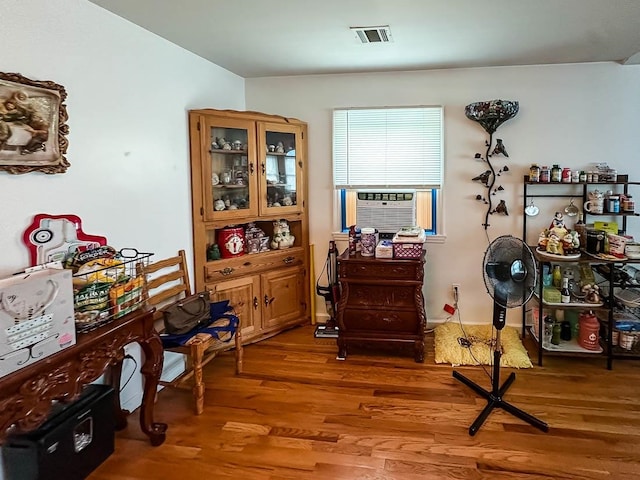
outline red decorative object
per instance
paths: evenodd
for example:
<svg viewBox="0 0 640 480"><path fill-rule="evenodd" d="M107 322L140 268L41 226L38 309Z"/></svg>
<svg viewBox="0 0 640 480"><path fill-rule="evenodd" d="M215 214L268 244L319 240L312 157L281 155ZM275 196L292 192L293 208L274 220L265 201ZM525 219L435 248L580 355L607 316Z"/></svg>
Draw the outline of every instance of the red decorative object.
<svg viewBox="0 0 640 480"><path fill-rule="evenodd" d="M37 214L30 225L23 233L23 241L29 250L31 266L57 261L65 261L78 251L84 251L108 244L104 236L88 235L82 231L81 220L78 216L70 214L57 215Z"/></svg>
<svg viewBox="0 0 640 480"><path fill-rule="evenodd" d="M245 238L244 229L241 227L228 227L220 230L218 234L218 243L222 258L234 258L245 254Z"/></svg>
<svg viewBox="0 0 640 480"><path fill-rule="evenodd" d="M599 334L600 324L596 316L591 312L587 313L581 313L579 320L579 337L578 342L580 346L588 350L599 350Z"/></svg>

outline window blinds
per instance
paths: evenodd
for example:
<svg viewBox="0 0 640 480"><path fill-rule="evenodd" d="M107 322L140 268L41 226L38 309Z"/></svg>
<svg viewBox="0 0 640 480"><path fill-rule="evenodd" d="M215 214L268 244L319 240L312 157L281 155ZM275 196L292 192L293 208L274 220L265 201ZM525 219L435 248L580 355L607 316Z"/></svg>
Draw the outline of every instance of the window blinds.
<svg viewBox="0 0 640 480"><path fill-rule="evenodd" d="M442 107L402 107L398 108L336 109L333 115L333 162L334 184L336 189L389 188L413 188L417 189L440 188L442 183L443 141L442 135L443 111Z"/></svg>

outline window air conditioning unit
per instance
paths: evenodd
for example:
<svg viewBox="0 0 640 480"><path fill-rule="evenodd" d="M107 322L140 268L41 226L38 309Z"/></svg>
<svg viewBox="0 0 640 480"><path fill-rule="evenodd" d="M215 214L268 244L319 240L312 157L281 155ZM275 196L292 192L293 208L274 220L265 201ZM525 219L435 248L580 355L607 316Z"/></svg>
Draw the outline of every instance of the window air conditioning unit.
<svg viewBox="0 0 640 480"><path fill-rule="evenodd" d="M416 225L416 195L414 191L357 191L356 208L356 219L358 227L372 227L377 229L381 233L395 233L403 227L412 226Z"/></svg>

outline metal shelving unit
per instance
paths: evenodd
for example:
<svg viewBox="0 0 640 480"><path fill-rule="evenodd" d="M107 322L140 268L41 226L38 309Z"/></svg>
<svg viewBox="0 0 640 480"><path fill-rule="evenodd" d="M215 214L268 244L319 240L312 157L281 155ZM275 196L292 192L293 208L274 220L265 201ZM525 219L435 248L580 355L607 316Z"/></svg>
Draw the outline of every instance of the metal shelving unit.
<svg viewBox="0 0 640 480"><path fill-rule="evenodd" d="M527 308L522 311L522 332L523 338L529 333L538 348L538 364L542 366L544 356L598 356L606 358L607 369L612 369L614 359L640 359L640 342L630 348L624 348L614 343L616 322L621 311L625 312L632 318L640 317L640 300L638 307L631 308L618 301L614 293L620 288L635 286L621 277L620 273L625 265L640 264L640 260L608 260L596 257L583 251L579 258L568 260L559 257L556 261L534 252L539 270L539 283L536 287L536 293L530 302L537 302L537 322L535 318L532 326L527 324ZM567 265L574 265L587 262L591 269L597 273L598 283L603 300L602 304L577 303L567 304L546 303L543 298L543 284L542 280L544 263ZM554 345L547 345L540 341L543 337L545 310L555 310L566 312L592 310L601 322L600 335L601 352L582 349L575 341L562 343L558 346ZM525 174L523 192L525 207L532 199L541 198L557 199L568 198L580 198L582 203L586 202L589 190L595 187L611 187L619 193L629 194L629 186L640 185L640 182L629 182L627 175L619 175L616 182L547 183L529 182L529 176ZM614 218L622 220L621 231L627 231L627 218L640 216L638 213L611 213L595 214L584 211L585 224L588 217L596 219L609 219ZM527 242L528 222L526 214L523 221L523 239ZM536 245L531 248L535 252Z"/></svg>

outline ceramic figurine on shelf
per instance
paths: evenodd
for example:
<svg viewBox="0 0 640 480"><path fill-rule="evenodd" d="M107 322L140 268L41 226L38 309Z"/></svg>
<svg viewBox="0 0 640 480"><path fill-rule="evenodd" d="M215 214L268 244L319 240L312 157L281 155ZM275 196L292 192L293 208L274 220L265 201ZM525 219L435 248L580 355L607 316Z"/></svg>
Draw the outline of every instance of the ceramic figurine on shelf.
<svg viewBox="0 0 640 480"><path fill-rule="evenodd" d="M546 252L559 255L563 255L564 253L562 242L560 237L552 233L548 237L546 247Z"/></svg>
<svg viewBox="0 0 640 480"><path fill-rule="evenodd" d="M225 207L225 202L221 199L217 199L214 203L214 210L219 211L225 210L226 206Z"/></svg>
<svg viewBox="0 0 640 480"><path fill-rule="evenodd" d="M556 212L552 221L549 227L550 230L554 228L565 228L565 225L563 215L561 212Z"/></svg>
<svg viewBox="0 0 640 480"><path fill-rule="evenodd" d="M580 248L580 236L577 231L568 231L562 239L564 254L571 254L579 252Z"/></svg>
<svg viewBox="0 0 640 480"><path fill-rule="evenodd" d="M585 284L581 289L582 293L585 294L585 301L589 303L600 303L601 299L598 285L594 284Z"/></svg>
<svg viewBox="0 0 640 480"><path fill-rule="evenodd" d="M290 232L290 228L286 220L278 220L273 222L273 238L271 244L272 249L285 249L290 247L294 245L295 238Z"/></svg>

